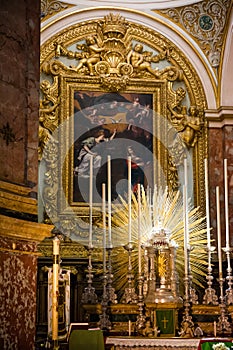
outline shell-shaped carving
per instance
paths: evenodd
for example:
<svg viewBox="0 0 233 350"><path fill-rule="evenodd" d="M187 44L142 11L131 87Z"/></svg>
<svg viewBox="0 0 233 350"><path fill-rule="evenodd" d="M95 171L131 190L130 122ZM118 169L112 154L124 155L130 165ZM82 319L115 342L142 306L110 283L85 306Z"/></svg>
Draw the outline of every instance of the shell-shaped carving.
<svg viewBox="0 0 233 350"><path fill-rule="evenodd" d="M104 58L109 64L111 68L115 68L122 62L124 62L124 56L121 52L111 51L112 52L107 52L104 56Z"/></svg>

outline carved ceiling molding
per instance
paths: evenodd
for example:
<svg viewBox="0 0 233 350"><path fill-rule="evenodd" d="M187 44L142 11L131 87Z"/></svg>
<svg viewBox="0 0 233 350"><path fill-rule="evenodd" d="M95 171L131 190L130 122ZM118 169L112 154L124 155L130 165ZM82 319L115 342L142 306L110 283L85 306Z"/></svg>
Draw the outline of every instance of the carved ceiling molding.
<svg viewBox="0 0 233 350"><path fill-rule="evenodd" d="M58 13L63 11L70 7L72 7L75 5L70 5L66 3L60 1L48 0L41 0L41 21L47 20L49 18L57 14Z"/></svg>
<svg viewBox="0 0 233 350"><path fill-rule="evenodd" d="M159 12L177 24L190 34L198 44L206 56L213 68L218 68L220 64L222 49L224 38L225 29L227 21L228 10L232 1L224 0L206 0L193 5L177 8L171 8L159 11Z"/></svg>
<svg viewBox="0 0 233 350"><path fill-rule="evenodd" d="M129 1L125 0L118 0L118 2L114 4L114 8L117 6L132 9L144 10L155 9L163 9L177 7L181 6L185 6L196 3L200 2L202 0L148 0L144 1L140 0ZM110 0L66 0L65 3L67 4L71 4L72 6L76 6L80 8L97 7L103 6L112 8L114 3ZM59 1L55 1L51 0L47 2L53 3L57 3Z"/></svg>

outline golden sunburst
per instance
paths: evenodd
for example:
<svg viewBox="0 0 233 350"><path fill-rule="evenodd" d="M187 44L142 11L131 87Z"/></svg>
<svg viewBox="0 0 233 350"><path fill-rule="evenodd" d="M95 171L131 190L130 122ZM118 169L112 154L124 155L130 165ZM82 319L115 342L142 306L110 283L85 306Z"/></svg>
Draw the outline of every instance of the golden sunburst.
<svg viewBox="0 0 233 350"><path fill-rule="evenodd" d="M132 194L132 200L130 205L125 199L121 198L121 205L113 206L112 225L112 233L115 244L118 248L113 249L112 255L114 275L114 284L117 291L123 290L127 283L128 263L128 254L122 243L127 241L129 222L129 215L131 215L130 223L131 227L132 243L134 247L132 254L132 268L137 282L138 274L138 234L139 216L140 218L140 238L142 246L151 240L154 229L159 227L165 230L168 234L168 239L170 243L176 246L176 257L175 266L180 280L181 290L184 276L184 209L182 193L178 191L174 192L155 187L152 196L150 190L146 193L144 189L141 189L140 203L140 209L139 206L137 195ZM206 220L202 215L199 209L192 206L191 201L188 202L188 226L190 249L190 271L193 283L202 287L206 274L206 266L208 265L207 252ZM160 266L156 267L160 270L160 274L164 273L163 269L164 263L161 256Z"/></svg>

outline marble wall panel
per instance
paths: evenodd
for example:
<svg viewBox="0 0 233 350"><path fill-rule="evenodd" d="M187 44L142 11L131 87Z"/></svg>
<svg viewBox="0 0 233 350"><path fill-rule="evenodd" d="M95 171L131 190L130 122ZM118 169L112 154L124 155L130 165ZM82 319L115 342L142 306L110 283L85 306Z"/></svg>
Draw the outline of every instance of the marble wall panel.
<svg viewBox="0 0 233 350"><path fill-rule="evenodd" d="M226 126L222 128L211 128L209 131L209 179L210 201L210 209L211 225L213 228L213 236L216 240L217 234L216 202L216 186L219 186L220 196L220 206L221 222L222 242L222 246L225 246L225 197L224 174L224 159L227 159L228 187L228 208L229 212L228 219L229 217L230 238L231 246L233 246L233 177L233 126Z"/></svg>
<svg viewBox="0 0 233 350"><path fill-rule="evenodd" d="M34 349L36 316L36 285L37 263L37 256L33 254L36 250L36 244L3 238L0 237L0 244L1 248L0 253L0 335L0 348L4 350L30 350Z"/></svg>
<svg viewBox="0 0 233 350"><path fill-rule="evenodd" d="M0 168L0 179L20 184L28 185L34 187L37 182L37 169L38 123L39 83L39 56L40 34L40 2L33 0L19 1L15 0L9 1L1 1L0 18L0 24L1 28L0 39L1 44L0 55L0 145L1 150L0 157L0 163L5 165Z"/></svg>

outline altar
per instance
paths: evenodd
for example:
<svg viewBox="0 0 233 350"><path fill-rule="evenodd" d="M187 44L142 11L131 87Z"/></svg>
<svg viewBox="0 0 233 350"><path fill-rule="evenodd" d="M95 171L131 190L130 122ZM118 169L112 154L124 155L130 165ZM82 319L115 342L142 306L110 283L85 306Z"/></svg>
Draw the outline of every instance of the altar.
<svg viewBox="0 0 233 350"><path fill-rule="evenodd" d="M161 339L157 338L150 338L128 337L108 337L105 343L108 347L111 346L111 350L129 349L140 350L152 349L161 350L188 350L186 349L193 350L211 350L214 344L223 344L229 349L233 349L233 340L224 338L205 338L201 339L169 338L166 339L162 338Z"/></svg>
<svg viewBox="0 0 233 350"><path fill-rule="evenodd" d="M126 348L130 349L139 350L149 349L164 350L164 349L169 350L175 349L184 350L197 350L199 345L200 341L199 339L192 339L170 338L160 338L162 339L155 338L123 337L108 337L106 340L106 344L112 344L112 350L118 350Z"/></svg>

